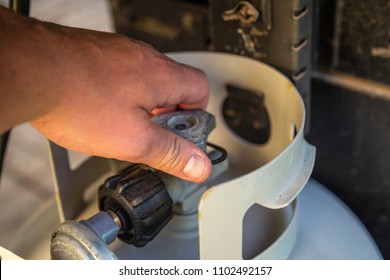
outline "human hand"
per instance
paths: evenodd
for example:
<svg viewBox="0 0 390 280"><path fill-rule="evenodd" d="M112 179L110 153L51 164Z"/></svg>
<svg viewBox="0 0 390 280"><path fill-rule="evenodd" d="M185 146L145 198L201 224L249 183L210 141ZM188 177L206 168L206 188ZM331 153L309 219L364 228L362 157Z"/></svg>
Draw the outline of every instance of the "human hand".
<svg viewBox="0 0 390 280"><path fill-rule="evenodd" d="M52 141L68 149L78 152L137 163L142 163L184 179L196 182L204 182L211 174L211 162L199 147L156 125L149 119L152 114L173 110L177 108L186 109L205 108L208 100L208 83L205 74L199 70L176 62L158 52L149 45L114 34L65 27L47 23L35 22L29 26L36 35L31 37L35 46L24 54L29 67L23 74L33 81L27 89L19 86L18 90L27 90L37 98L40 98L39 108L31 120L32 125Z"/></svg>

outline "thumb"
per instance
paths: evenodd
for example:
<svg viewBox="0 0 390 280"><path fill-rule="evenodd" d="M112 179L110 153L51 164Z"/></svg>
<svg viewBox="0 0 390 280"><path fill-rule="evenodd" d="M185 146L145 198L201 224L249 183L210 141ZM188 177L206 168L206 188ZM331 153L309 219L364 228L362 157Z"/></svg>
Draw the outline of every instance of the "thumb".
<svg viewBox="0 0 390 280"><path fill-rule="evenodd" d="M212 167L211 163L208 157L199 147L175 134L152 123L150 129L144 129L145 133L142 138L146 140L142 145L146 154L142 155L139 161L152 167L183 179L199 183L203 182L208 179L211 173Z"/></svg>

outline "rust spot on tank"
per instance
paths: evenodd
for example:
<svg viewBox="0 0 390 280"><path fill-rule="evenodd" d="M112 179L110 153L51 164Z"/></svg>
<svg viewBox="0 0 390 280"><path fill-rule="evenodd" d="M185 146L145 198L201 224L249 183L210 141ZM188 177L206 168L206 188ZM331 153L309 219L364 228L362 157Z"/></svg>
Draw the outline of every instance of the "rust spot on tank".
<svg viewBox="0 0 390 280"><path fill-rule="evenodd" d="M207 197L213 190L215 188L211 188L207 190L206 190L202 196L200 202L204 201Z"/></svg>

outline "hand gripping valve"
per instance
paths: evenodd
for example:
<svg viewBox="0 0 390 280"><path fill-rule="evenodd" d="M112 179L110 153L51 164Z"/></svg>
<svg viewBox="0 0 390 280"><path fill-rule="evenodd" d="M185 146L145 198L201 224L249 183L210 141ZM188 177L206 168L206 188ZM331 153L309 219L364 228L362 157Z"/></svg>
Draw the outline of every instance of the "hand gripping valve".
<svg viewBox="0 0 390 280"><path fill-rule="evenodd" d="M170 220L174 214L183 214L196 213L199 199L206 187L183 180L162 172L140 164L133 164L117 174L106 179L104 183L98 190L98 200L99 212L88 219L79 222L73 221L67 221L60 225L57 230L53 233L51 243L51 259L118 259L108 246L118 237L121 241L139 247L144 246L156 236ZM173 132L199 146L206 152L208 145L212 150L208 155L213 165L211 180L227 169L226 150L207 142L208 135L215 127L215 117L202 110L185 110L153 116L152 121L163 128ZM198 195L194 195L194 189L198 192Z"/></svg>

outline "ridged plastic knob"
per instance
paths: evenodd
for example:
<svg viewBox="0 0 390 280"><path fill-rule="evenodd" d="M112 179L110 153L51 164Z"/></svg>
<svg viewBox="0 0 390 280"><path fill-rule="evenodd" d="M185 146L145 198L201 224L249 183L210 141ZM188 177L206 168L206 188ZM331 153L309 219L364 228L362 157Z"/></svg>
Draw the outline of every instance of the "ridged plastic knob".
<svg viewBox="0 0 390 280"><path fill-rule="evenodd" d="M103 211L110 210L116 214L120 221L121 228L117 237L126 243L141 247L145 245L154 238L173 216L172 208L173 202L168 193L163 182L154 172L139 165L135 165L126 169L114 176L107 178L104 184L99 188L98 193L99 208Z"/></svg>

